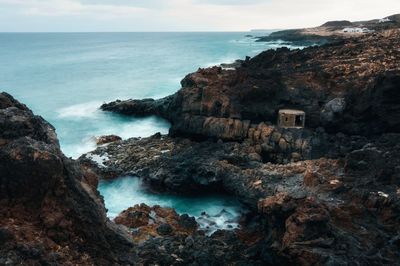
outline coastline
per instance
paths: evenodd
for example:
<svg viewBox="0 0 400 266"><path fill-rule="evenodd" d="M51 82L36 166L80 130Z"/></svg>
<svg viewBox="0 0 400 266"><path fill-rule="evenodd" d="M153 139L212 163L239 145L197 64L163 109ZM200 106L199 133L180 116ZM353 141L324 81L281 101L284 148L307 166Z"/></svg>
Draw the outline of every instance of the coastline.
<svg viewBox="0 0 400 266"><path fill-rule="evenodd" d="M253 58L248 58L227 71L218 66L200 70L184 77L179 92L158 100L150 99L117 101L102 105L101 109L124 115L141 117L155 115L168 120L173 125L168 135L156 134L148 138L134 138L122 140L117 137L106 138L96 150L75 160L68 159L62 153L53 127L5 92L0 95L0 126L6 130L0 131L0 202L2 210L0 225L0 262L63 264L69 262L81 265L127 265L144 264L176 265L233 264L256 265L274 264L321 265L350 264L356 259L361 264L396 264L400 255L398 229L400 217L399 167L400 161L400 92L400 37L400 29L378 29L371 33L352 36L322 46L293 50L285 48L265 51ZM173 209L141 205L133 206L120 214L114 223L107 218L103 199L97 190L99 180L116 178L127 175L138 176L152 189L161 193L190 194L211 192L228 193L247 205L250 211L242 217L239 230L217 230L211 237L199 230L195 219L186 215L178 215ZM305 127L287 128L277 124L278 111L287 108L305 111ZM103 158L100 165L95 158Z"/></svg>
<svg viewBox="0 0 400 266"><path fill-rule="evenodd" d="M354 232L343 221L359 215L350 210L343 212L338 211L352 205L362 208L373 199L377 208L375 215L379 216L381 203L390 197L393 209L397 200L396 181L384 189L387 184L382 179L377 187L363 184L382 178L378 172L384 170L395 176L396 150L388 147L399 140L397 118L393 113L381 113L398 108L394 98L399 98L395 88L399 81L395 70L398 55L392 47L397 47L398 29L378 32L353 36L325 45L292 51L283 48L275 51L267 51L243 62L234 70L225 70L217 67L200 70L185 77L182 81L182 89L175 94L159 100L132 100L112 102L101 106L103 110L128 115L158 115L170 121L172 125L169 136L155 136L148 139L124 141L98 148L95 153L107 152L110 156L107 162L108 169L118 169L119 173L130 172L146 181L149 186L157 190L171 193L188 193L221 187L239 199L255 213L262 214L269 221L286 219L286 232L278 237L279 248L269 253L289 252L283 256L297 263L306 265L311 262L300 255L311 253L315 263L345 263L349 257L340 251L340 246L357 245L350 237ZM285 107L304 110L306 114L306 129L284 129L276 126L277 110ZM369 57L380 57L382 50L395 57L384 57L385 63L369 61ZM160 154L161 148L156 148L159 142L163 144L168 143L170 154ZM152 147L155 156L137 151L138 147ZM279 225L271 224L265 230L276 236ZM356 220L367 228L375 227L374 222L368 223L361 218ZM357 201L366 191L371 192L364 201ZM339 78L335 70L345 71L346 75ZM136 156L128 158L120 157L124 152ZM373 118L364 110L375 110ZM370 234L371 238L387 234L381 231L378 235ZM252 109L246 110L248 100L252 105ZM339 229L343 244L334 236L339 235ZM364 65L354 72L354 65ZM299 241L307 243L307 247L298 245ZM359 255L363 253L360 249L352 251ZM385 101L378 97L391 97ZM314 232L308 237L304 232ZM301 91L290 86L302 87ZM324 247L319 252L315 247ZM300 224L297 217L304 219Z"/></svg>

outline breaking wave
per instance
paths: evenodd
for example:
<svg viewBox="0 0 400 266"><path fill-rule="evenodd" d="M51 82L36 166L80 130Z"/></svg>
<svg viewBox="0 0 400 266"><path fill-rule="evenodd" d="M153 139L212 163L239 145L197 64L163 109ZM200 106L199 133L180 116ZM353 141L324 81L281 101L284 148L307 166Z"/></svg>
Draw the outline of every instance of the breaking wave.
<svg viewBox="0 0 400 266"><path fill-rule="evenodd" d="M145 190L140 179L135 177L122 177L112 181L100 181L98 190L104 198L105 204L110 218L114 218L122 211L137 204L144 203L150 206L157 205L174 208L180 214L187 214L195 217L201 229L205 230L209 235L220 229L233 229L239 227L239 219L244 211L242 207L238 201L227 196L215 195L193 196L194 197L159 194L153 194Z"/></svg>

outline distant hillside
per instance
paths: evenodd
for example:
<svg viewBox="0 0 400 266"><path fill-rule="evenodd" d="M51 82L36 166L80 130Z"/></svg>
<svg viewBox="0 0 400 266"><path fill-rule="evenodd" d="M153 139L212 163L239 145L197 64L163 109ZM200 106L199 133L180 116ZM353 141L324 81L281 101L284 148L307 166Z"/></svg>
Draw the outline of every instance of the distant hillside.
<svg viewBox="0 0 400 266"><path fill-rule="evenodd" d="M391 21L396 21L394 22L400 23L400 14L396 14L388 17Z"/></svg>
<svg viewBox="0 0 400 266"><path fill-rule="evenodd" d="M327 22L320 26L323 27L344 27L353 26L353 23L349 21L345 20L340 20L342 21L331 21Z"/></svg>
<svg viewBox="0 0 400 266"><path fill-rule="evenodd" d="M267 36L259 37L257 41L262 42L267 41L273 41L280 40L294 43L294 44L307 46L310 45L319 45L337 40L343 39L354 36L371 33L372 32L379 32L384 30L400 28L400 14L396 14L380 19L376 19L365 21L361 21L351 22L347 20L329 21L320 26L312 28L296 29L292 29L274 32ZM352 29L345 29L350 28Z"/></svg>

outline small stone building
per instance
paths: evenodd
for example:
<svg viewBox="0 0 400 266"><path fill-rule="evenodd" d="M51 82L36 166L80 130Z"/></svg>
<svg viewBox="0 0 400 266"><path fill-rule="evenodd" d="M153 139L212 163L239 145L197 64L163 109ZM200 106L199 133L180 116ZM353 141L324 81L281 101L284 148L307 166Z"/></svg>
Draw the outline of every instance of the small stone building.
<svg viewBox="0 0 400 266"><path fill-rule="evenodd" d="M281 109L283 110L279 110L278 119L278 127L295 128L303 128L305 125L305 113L304 111L288 109Z"/></svg>

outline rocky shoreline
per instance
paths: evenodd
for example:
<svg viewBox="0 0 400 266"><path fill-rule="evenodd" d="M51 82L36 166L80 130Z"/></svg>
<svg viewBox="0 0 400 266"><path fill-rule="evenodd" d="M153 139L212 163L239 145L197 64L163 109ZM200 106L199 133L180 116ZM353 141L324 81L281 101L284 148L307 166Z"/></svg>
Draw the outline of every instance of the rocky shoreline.
<svg viewBox="0 0 400 266"><path fill-rule="evenodd" d="M145 139L133 139L117 142L97 149L94 154L107 154L106 167L96 171L115 171L114 176L125 174L139 176L154 190L171 193L192 193L200 191L219 190L235 195L265 222L264 232L258 236L261 240L255 246L268 239L269 253L277 256L278 260L304 265L317 264L348 264L356 258L360 264L394 263L399 255L396 249L399 224L399 170L397 166L399 158L399 88L400 83L398 63L400 58L397 48L400 33L397 29L381 31L341 40L327 45L299 50L278 49L265 52L244 62L234 70L217 68L202 69L182 79L182 88L175 94L159 100L154 99L118 101L102 105L103 110L129 115L157 115L169 120L172 125L169 136L156 135ZM276 125L278 110L285 108L305 110L306 116L306 128L283 128ZM379 248L375 243L386 243Z"/></svg>
<svg viewBox="0 0 400 266"><path fill-rule="evenodd" d="M382 19L378 19L366 21L361 21L351 22L346 20L340 21L329 21L318 27L313 28L297 29L286 30L274 32L267 36L257 37L256 36L257 42L265 42L282 41L301 46L320 45L339 41L345 39L367 34L373 32L380 32L386 30L399 28L400 24L400 14L389 16Z"/></svg>
<svg viewBox="0 0 400 266"><path fill-rule="evenodd" d="M13 265L321 265L399 265L400 245L400 29L383 29L369 34L343 39L337 42L301 50L280 49L267 51L230 69L215 67L199 70L182 79L182 88L175 94L159 100L152 99L117 101L102 105L102 110L135 116L157 115L170 121L172 126L169 135L156 134L151 137L122 140L117 136L107 136L98 139L98 148L75 161L65 157L62 153L53 127L5 92L0 95L0 264ZM127 175L138 176L152 189L160 193L188 194L214 192L232 194L250 209L242 218L239 229L217 231L211 235L204 234L192 216L178 214L172 209L155 206L137 205L125 210L113 222L107 218L103 200L97 189L99 179L113 179ZM278 110L286 108L299 109L306 113L305 128L287 128L277 125Z"/></svg>

